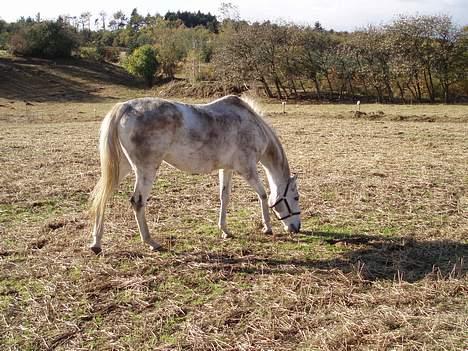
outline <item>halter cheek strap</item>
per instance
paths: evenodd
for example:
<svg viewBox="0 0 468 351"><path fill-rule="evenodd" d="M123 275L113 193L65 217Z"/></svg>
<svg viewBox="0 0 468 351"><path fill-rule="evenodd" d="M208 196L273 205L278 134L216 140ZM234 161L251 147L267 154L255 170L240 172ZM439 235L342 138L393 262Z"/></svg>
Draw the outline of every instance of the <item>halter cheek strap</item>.
<svg viewBox="0 0 468 351"><path fill-rule="evenodd" d="M277 200L273 205L269 206L269 207L273 209L279 204L284 201L287 209L288 210L288 214L282 217L280 217L275 211L274 213L278 220L282 220L286 219L295 215L299 215L301 213L300 211L296 212L292 212L291 208L289 204L286 196L289 189L290 181L289 179L283 195L283 196L278 199Z"/></svg>

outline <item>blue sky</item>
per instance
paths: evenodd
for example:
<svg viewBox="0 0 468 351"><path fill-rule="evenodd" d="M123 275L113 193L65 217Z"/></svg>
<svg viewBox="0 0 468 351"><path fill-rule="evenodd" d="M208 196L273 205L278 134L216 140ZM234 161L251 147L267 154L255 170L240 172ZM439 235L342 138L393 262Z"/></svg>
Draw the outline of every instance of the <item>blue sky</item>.
<svg viewBox="0 0 468 351"><path fill-rule="evenodd" d="M301 24L312 24L318 20L325 29L350 30L370 24L378 24L390 22L397 14L447 14L453 17L454 22L460 25L468 25L468 0L342 0L250 0L235 0L231 1L211 0L186 1L178 0L105 0L55 1L45 0L39 1L13 0L1 5L0 18L10 22L15 20L22 16L33 16L40 11L42 18L53 19L62 14L76 15L89 10L95 17L102 9L110 15L120 9L129 14L135 6L141 14L154 13L165 14L168 10L175 11L180 10L210 12L218 16L221 2L230 2L238 7L241 18L249 20L279 20L292 21Z"/></svg>

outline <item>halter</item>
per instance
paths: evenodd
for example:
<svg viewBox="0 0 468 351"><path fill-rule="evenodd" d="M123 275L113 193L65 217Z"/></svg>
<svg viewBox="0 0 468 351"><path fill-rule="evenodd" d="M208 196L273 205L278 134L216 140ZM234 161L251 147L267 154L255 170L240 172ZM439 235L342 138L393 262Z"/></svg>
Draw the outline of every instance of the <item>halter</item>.
<svg viewBox="0 0 468 351"><path fill-rule="evenodd" d="M290 183L290 179L289 179L284 192L283 196L278 199L273 205L269 206L272 210L273 209L279 204L283 201L284 201L288 211L288 215L281 217L275 212L274 213L278 220L282 220L286 219L295 215L299 215L301 213L300 211L296 212L292 212L286 196L288 192Z"/></svg>

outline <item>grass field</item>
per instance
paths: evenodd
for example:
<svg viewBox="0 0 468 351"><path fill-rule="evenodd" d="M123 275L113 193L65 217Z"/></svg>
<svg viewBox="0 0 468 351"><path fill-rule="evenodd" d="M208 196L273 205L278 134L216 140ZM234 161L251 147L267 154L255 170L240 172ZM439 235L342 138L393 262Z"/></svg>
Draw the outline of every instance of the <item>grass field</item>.
<svg viewBox="0 0 468 351"><path fill-rule="evenodd" d="M275 128L287 152L292 169L298 174L303 214L302 232L297 235L286 234L275 221L273 237L261 234L260 212L255 193L236 176L227 219L235 238L222 241L216 226L218 206L217 174L191 177L164 164L147 210L150 231L168 250L153 254L140 241L128 200L133 182L128 177L108 207L103 255L96 256L87 249L91 230L87 213L88 197L99 176L97 145L99 121L114 102L134 96L155 95L125 84L125 77L113 80L81 68L21 63L11 81L0 83L0 350L447 350L468 349L468 192L468 106L405 106L361 105L363 116L354 118L354 105L314 105L287 103L287 113L282 115L280 103L263 103L266 120ZM26 90L27 81L41 70L57 85ZM66 86L79 82L79 89L68 95ZM60 99L53 93L61 90Z"/></svg>

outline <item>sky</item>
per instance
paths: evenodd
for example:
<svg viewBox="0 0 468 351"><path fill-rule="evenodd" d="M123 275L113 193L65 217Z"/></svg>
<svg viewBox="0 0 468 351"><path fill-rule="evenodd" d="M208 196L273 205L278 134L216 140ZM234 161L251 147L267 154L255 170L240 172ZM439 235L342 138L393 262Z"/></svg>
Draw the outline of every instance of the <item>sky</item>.
<svg viewBox="0 0 468 351"><path fill-rule="evenodd" d="M77 1L25 0L17 0L9 1L3 0L0 12L0 18L8 22L13 22L22 16L27 17L34 17L39 12L42 19L55 19L60 15L78 15L89 10L95 18L103 9L109 16L119 10L129 15L133 8L137 8L139 13L145 15L149 13L153 15L157 13L164 15L168 11L199 11L219 15L219 9L222 2L230 3L237 6L241 18L251 21L262 21L266 20L294 22L300 24L313 24L318 20L324 29L345 30L350 31L371 24L377 25L388 23L399 14L417 14L422 15L445 14L451 16L454 22L459 25L468 25L468 0L319 0L204 0L191 1L175 0L81 0Z"/></svg>

